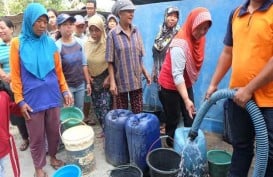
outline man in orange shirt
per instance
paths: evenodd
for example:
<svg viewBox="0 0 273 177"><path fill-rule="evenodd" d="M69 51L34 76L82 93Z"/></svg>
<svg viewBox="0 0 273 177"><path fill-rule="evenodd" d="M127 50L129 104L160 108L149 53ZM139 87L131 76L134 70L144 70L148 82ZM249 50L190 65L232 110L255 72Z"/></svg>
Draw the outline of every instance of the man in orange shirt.
<svg viewBox="0 0 273 177"><path fill-rule="evenodd" d="M224 41L225 46L220 56L216 70L213 76L209 87L206 94L208 100L212 93L217 90L217 86L228 70L231 68L232 70L230 82L230 88L234 89L238 89L233 99L228 102L232 117L228 120L230 125L231 131L233 151L232 161L229 173L229 177L247 177L254 153L254 128L249 115L244 108L246 103L252 98L256 103L260 109L264 117L268 132L269 146L269 157L265 177L273 177L273 87L273 39L273 0L248 0L241 7L237 8L231 13L226 34Z"/></svg>

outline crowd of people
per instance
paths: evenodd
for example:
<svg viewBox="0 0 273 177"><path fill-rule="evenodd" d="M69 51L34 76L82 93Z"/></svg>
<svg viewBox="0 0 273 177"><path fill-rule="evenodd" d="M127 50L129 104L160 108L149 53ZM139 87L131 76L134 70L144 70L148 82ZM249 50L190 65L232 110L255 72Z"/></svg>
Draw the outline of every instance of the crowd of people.
<svg viewBox="0 0 273 177"><path fill-rule="evenodd" d="M84 112L84 121L89 125L95 125L96 121L91 118L90 113L91 103L94 107L95 113L102 130L96 137L104 138L104 118L111 109L129 109L129 104L133 113L139 113L143 111L143 96L142 81L143 75L148 85L155 84L163 111L159 117L161 124L161 133L169 136L166 146L173 147L173 141L174 133L180 121L187 127L191 127L196 113L193 88L204 62L205 56L206 35L213 24L211 14L207 8L199 7L192 9L179 29L178 21L181 17L179 7L169 7L165 10L163 23L154 41L152 48L154 62L151 75L147 72L142 59L145 53L144 46L140 30L132 24L136 7L130 0L117 0L112 8L112 13L106 17L96 12L97 5L95 0L87 0L86 5L86 16L77 15L73 16L65 13L58 14L55 9L47 9L39 3L30 3L24 12L21 32L19 36L13 38L14 26L10 20L4 17L0 19L0 108L1 112L0 137L0 177L3 176L3 160L6 155L10 154L15 177L20 177L20 171L17 154L12 136L9 132L9 121L18 127L22 139L22 143L19 149L24 152L29 146L33 161L36 177L48 177L47 173L43 169L46 164L46 154L50 156L50 165L56 170L66 163L56 158L60 141L59 133L60 117L60 108L68 106L76 106ZM233 152L231 165L228 177L246 177L254 154L254 139L255 133L252 122L244 108L249 99L254 99L263 114L267 127L269 142L269 151L268 166L265 177L273 177L273 170L268 167L273 165L273 68L273 0L247 0L244 4L231 12L224 41L224 48L219 58L217 67L204 98L208 100L217 89L217 85L231 67L230 89L238 89L233 99L229 100L232 116L230 120Z"/></svg>

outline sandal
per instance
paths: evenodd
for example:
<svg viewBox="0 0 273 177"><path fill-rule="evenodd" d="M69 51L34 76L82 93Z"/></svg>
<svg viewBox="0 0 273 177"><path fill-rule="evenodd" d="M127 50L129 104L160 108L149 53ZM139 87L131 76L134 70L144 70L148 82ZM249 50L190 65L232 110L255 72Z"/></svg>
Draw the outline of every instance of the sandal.
<svg viewBox="0 0 273 177"><path fill-rule="evenodd" d="M19 151L25 151L29 146L29 140L23 140L23 143L21 144L19 149L21 150Z"/></svg>
<svg viewBox="0 0 273 177"><path fill-rule="evenodd" d="M54 163L50 162L52 163L50 164L52 168L55 168L53 169L57 170L61 167L65 165L65 163L61 160L55 160L55 162Z"/></svg>

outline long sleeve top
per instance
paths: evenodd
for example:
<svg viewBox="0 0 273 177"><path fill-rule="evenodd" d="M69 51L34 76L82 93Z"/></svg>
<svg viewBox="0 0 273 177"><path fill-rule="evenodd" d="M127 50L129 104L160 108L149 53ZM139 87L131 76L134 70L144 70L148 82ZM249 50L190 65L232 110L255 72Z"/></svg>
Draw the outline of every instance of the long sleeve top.
<svg viewBox="0 0 273 177"><path fill-rule="evenodd" d="M33 112L37 112L51 108L61 106L61 93L65 94L68 90L68 87L65 78L63 74L61 62L59 53L57 51L52 58L54 59L55 67L52 71L49 72L43 80L39 79L26 70L22 63L20 59L19 42L19 38L14 38L11 43L10 56L11 76L12 88L15 98L15 102L21 105L25 103L24 102L28 103L33 110ZM43 56L40 57L43 59Z"/></svg>

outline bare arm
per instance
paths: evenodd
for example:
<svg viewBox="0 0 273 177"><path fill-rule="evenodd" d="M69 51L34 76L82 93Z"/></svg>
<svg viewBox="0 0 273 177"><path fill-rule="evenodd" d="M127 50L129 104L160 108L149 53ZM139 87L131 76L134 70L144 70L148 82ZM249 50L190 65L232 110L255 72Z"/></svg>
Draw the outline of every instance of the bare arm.
<svg viewBox="0 0 273 177"><path fill-rule="evenodd" d="M209 99L212 93L216 91L219 83L228 71L231 66L232 62L232 47L228 46L225 46L222 51L221 55L220 55L216 69L212 77L212 79L210 83L209 87L206 93L205 99Z"/></svg>
<svg viewBox="0 0 273 177"><path fill-rule="evenodd" d="M147 81L147 84L150 85L151 83L151 78L149 74L145 68L143 64L142 63L141 69L142 67L142 72L145 77Z"/></svg>
<svg viewBox="0 0 273 177"><path fill-rule="evenodd" d="M9 73L5 73L3 69L2 69L0 65L0 79L8 83L10 83L10 74Z"/></svg>
<svg viewBox="0 0 273 177"><path fill-rule="evenodd" d="M88 71L87 65L84 65L83 67L83 71L86 82L87 95L90 96L91 94L92 89L91 88L91 83Z"/></svg>
<svg viewBox="0 0 273 177"><path fill-rule="evenodd" d="M187 88L185 82L182 83L178 85L176 85L177 90L181 96L185 104L185 105L190 117L193 118L193 115L196 113L195 108L195 107L192 101L188 96Z"/></svg>
<svg viewBox="0 0 273 177"><path fill-rule="evenodd" d="M112 94L113 95L117 95L118 93L115 80L114 73L114 68L113 63L109 62L108 64L108 68L110 83L110 91Z"/></svg>

